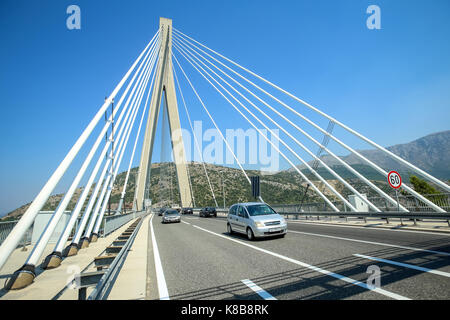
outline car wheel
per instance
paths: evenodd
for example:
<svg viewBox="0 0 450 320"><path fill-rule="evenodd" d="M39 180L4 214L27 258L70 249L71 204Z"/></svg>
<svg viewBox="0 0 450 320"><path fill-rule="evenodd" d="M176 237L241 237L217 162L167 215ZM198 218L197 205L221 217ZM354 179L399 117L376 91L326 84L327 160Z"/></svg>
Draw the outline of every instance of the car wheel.
<svg viewBox="0 0 450 320"><path fill-rule="evenodd" d="M253 239L254 241L254 236L253 232L251 228L247 228L247 236L248 240L252 241Z"/></svg>
<svg viewBox="0 0 450 320"><path fill-rule="evenodd" d="M227 228L228 234L231 234L229 235L233 234L233 232L232 228L230 224L227 224Z"/></svg>

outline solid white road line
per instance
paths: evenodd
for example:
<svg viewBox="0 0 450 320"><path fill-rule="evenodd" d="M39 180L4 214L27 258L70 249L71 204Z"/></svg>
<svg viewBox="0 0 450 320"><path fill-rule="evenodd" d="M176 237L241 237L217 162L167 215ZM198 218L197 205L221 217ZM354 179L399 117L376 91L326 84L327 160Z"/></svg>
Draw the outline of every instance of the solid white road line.
<svg viewBox="0 0 450 320"><path fill-rule="evenodd" d="M450 236L450 233L436 232L427 231L411 230L397 229L393 229L377 227L351 226L353 225L343 225L322 223L318 223L302 221L287 221L289 225L289 223L297 224L312 225L330 227L351 228L363 229L367 229L381 231L402 232L426 234L444 236Z"/></svg>
<svg viewBox="0 0 450 320"><path fill-rule="evenodd" d="M384 263L391 264L404 267L421 271L435 274L440 275L446 277L450 277L450 273L440 271L426 268L413 265L404 263L397 262L390 260L368 256L360 254L352 254L355 256L375 261L384 262Z"/></svg>
<svg viewBox="0 0 450 320"><path fill-rule="evenodd" d="M158 289L160 300L170 300L168 291L161 262L157 244L155 236L152 222L153 218L153 214L150 220L150 223L152 242L153 251L154 255L154 259L156 272Z"/></svg>
<svg viewBox="0 0 450 320"><path fill-rule="evenodd" d="M357 242L371 244L381 246L393 247L397 248L410 250L415 251L419 251L432 253L441 255L450 256L450 253L446 252L431 250L424 249L406 246L396 245L386 243L363 240L333 236L315 233L304 232L292 230L288 230L288 232L308 235L336 239ZM415 231L397 230L396 231L414 232ZM352 227L350 226L336 226L339 227ZM210 221L218 221L216 220L207 220ZM363 227L354 227L357 228L365 228ZM426 233L422 232L418 231L420 233ZM317 225L322 225L320 224L314 224ZM287 223L292 223L291 221ZM432 233L435 235L437 233ZM293 222L296 223L298 222Z"/></svg>
<svg viewBox="0 0 450 320"><path fill-rule="evenodd" d="M256 250L276 257L281 259L292 263L312 270L335 278L346 282L351 284L356 285L365 289L373 291L391 298L401 300L410 300L409 298L396 294L380 288L371 288L365 283L344 276L339 274L334 273L318 267L293 259L271 251L260 248L238 240L234 239L230 237L219 234L195 225L193 227L206 232L214 235L237 243L251 248Z"/></svg>
<svg viewBox="0 0 450 320"><path fill-rule="evenodd" d="M255 284L255 283L248 279L240 280L246 285L252 290L264 299L267 300L278 300L275 298L267 292Z"/></svg>
<svg viewBox="0 0 450 320"><path fill-rule="evenodd" d="M450 256L450 253L446 252L430 250L412 247L396 245L385 243L362 240L333 236L320 234L305 232L296 231L292 230L288 230L288 232L293 233L302 234L321 237L350 241L370 244L382 246L392 247L410 250L415 251L420 251L432 253L441 255Z"/></svg>
<svg viewBox="0 0 450 320"><path fill-rule="evenodd" d="M181 220L181 222L185 224L190 225L190 223L186 222Z"/></svg>

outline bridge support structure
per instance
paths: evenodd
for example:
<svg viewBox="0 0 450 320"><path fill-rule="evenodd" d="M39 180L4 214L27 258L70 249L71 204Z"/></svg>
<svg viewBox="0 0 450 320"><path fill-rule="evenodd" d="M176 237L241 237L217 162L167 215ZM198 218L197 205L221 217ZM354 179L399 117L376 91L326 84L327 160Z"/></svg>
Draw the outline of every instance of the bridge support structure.
<svg viewBox="0 0 450 320"><path fill-rule="evenodd" d="M189 181L184 145L181 130L176 95L172 64L172 19L160 18L160 28L161 46L155 80L155 84L151 99L150 112L148 117L142 150L135 194L135 210L139 211L144 210L144 205L145 199L149 199L151 164L152 155L157 124L161 103L163 98L168 117L172 148L178 182L179 191L181 198L181 207L192 206L192 196Z"/></svg>

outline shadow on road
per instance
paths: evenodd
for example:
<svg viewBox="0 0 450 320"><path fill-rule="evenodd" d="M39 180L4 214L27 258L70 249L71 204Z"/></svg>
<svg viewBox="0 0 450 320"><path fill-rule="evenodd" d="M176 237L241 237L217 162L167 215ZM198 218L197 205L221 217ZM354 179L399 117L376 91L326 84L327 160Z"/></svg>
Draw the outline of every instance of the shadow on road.
<svg viewBox="0 0 450 320"><path fill-rule="evenodd" d="M254 282L275 297L280 297L285 299L326 300L333 300L350 299L354 296L366 292L367 289L351 284L306 268L297 268L291 270L250 279ZM381 285L384 289L391 284L410 279L424 272L379 262L372 261L354 256L350 256L314 265L318 267L366 283L369 274L365 273L370 265L378 265L381 270ZM429 252L413 251L405 249L392 247L368 252L354 252L366 255L400 262L431 269L437 269L448 266L450 262L450 257ZM196 300L205 299L218 299L225 294L227 300L237 299L252 300L261 298L254 293L240 294L247 287L239 281L213 287L191 291L171 296L171 299L192 299ZM421 299L450 299L448 288L449 282L448 278L433 275L433 277L440 277L443 281L436 280L433 292L421 292L425 289L421 285L405 283L405 287L411 286L411 291L406 292L393 292L410 298ZM450 252L450 239L438 239L430 241L411 243L410 246L437 251ZM244 235L233 235L231 237L244 242L255 243L246 239ZM390 298L375 293L374 297L381 300ZM438 289L439 284L443 286L443 290Z"/></svg>

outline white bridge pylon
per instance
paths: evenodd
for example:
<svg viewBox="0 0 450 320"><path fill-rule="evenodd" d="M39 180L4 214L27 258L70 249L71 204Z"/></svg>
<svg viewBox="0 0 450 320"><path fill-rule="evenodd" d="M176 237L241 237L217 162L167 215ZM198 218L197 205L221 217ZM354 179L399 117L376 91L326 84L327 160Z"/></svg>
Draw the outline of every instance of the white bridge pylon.
<svg viewBox="0 0 450 320"><path fill-rule="evenodd" d="M193 200L189 183L189 179L186 161L185 149L182 136L177 103L172 65L172 20L164 18L160 18L160 27L161 47L159 53L159 62L157 67L155 85L151 101L150 112L145 133L135 193L135 204L137 211L143 210L145 199L149 199L151 164L154 142L160 108L162 98L165 102L164 104L168 117L172 148L176 170L181 201L181 206L186 207L193 206Z"/></svg>
<svg viewBox="0 0 450 320"><path fill-rule="evenodd" d="M372 212L381 212L380 208L361 195L358 187L342 177L304 144L301 139L312 142L336 160L366 186L377 193L388 203L397 208L397 201L329 149L326 143L319 143L299 122L304 121L326 137L356 156L387 179L388 171L367 158L346 143L329 130L324 129L270 91L292 99L377 149L407 168L449 192L450 186L403 159L313 106L262 77L172 27L172 19L160 18L159 29L104 103L0 247L0 269L4 266L12 252L16 249L49 197L103 117L106 121L50 220L23 265L7 282L6 289L19 289L30 285L36 276L35 270L52 235L85 175L89 177L51 254L45 258L43 267L49 269L58 267L63 259L68 258L97 240L114 184L138 115L141 112L140 121L128 165L128 171L121 192L120 202L116 214L120 214L124 202L128 180L146 110L149 110L144 137L133 205L135 211L143 211L150 191L151 162L158 119L162 102L168 117L171 141L182 207L194 206L194 198L181 131L176 89L178 89L203 166L213 200L217 204L212 184L208 176L196 135L193 129L189 110L181 90L180 77L184 78L193 92L250 185L251 181L213 116L215 109L208 108L182 65L182 60L197 73L230 105L230 109L258 131L293 168L293 174L298 174L324 202L332 211L339 212L345 208L356 211L355 207L330 183L294 149L294 144L339 181L346 189L366 203ZM404 183L401 188L434 211L444 213L443 209ZM279 148L259 130L260 124L285 148ZM314 176L329 190L327 194L309 179ZM277 127L284 135L275 134L266 124L266 120ZM293 162L292 157L304 164L309 173L305 173ZM250 80L248 74L269 86L270 90ZM267 109L283 119L277 121L268 114ZM408 208L398 204L399 211L408 212ZM94 158L95 166L88 171ZM68 244L72 231L74 235ZM111 105L111 115L107 111Z"/></svg>

